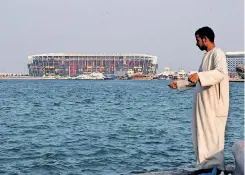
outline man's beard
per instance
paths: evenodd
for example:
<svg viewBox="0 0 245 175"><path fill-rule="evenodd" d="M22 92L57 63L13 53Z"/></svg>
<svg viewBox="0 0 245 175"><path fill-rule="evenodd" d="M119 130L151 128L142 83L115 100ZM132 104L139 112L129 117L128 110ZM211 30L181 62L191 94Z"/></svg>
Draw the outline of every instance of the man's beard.
<svg viewBox="0 0 245 175"><path fill-rule="evenodd" d="M204 51L206 48L204 46L200 47L202 46L198 46L201 51Z"/></svg>

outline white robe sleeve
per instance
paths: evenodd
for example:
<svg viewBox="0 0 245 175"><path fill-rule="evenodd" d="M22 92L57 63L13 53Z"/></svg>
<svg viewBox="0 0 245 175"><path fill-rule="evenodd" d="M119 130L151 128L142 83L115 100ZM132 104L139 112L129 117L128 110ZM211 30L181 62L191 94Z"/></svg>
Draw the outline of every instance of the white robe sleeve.
<svg viewBox="0 0 245 175"><path fill-rule="evenodd" d="M179 89L184 88L188 88L195 87L195 84L192 83L186 80L178 80L176 81L177 85L178 90Z"/></svg>
<svg viewBox="0 0 245 175"><path fill-rule="evenodd" d="M199 72L198 73L199 78L201 86L203 87L206 86L211 86L219 83L224 79L226 68L226 57L224 53L220 50L215 53L213 59L214 59L213 62L214 69L209 71Z"/></svg>

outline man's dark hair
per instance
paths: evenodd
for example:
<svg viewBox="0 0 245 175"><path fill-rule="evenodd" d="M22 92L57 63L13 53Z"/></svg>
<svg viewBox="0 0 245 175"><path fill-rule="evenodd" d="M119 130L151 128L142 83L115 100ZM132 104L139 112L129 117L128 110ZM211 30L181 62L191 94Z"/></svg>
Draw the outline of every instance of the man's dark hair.
<svg viewBox="0 0 245 175"><path fill-rule="evenodd" d="M195 35L199 35L200 38L204 38L205 36L212 42L214 42L215 36L214 32L213 31L210 27L204 26L206 27L199 28L195 33Z"/></svg>

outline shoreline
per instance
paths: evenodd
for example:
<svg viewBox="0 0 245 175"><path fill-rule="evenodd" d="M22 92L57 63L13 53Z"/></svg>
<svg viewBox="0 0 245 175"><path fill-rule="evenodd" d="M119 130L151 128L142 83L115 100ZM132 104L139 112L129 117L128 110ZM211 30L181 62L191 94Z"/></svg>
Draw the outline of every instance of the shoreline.
<svg viewBox="0 0 245 175"><path fill-rule="evenodd" d="M40 80L45 78L39 77L34 77L25 76L21 77L0 77L0 80Z"/></svg>
<svg viewBox="0 0 245 175"><path fill-rule="evenodd" d="M245 79L239 79L235 78L231 78L230 77L229 82L245 82Z"/></svg>
<svg viewBox="0 0 245 175"><path fill-rule="evenodd" d="M58 78L56 79L52 79L40 77L36 77L24 76L21 77L19 76L15 77L0 77L0 80L74 80L72 79L61 79L63 78L59 79ZM245 79L230 78L229 81L230 82L245 82ZM80 80L81 80L83 79L78 79ZM76 80L77 80L77 79L73 79Z"/></svg>

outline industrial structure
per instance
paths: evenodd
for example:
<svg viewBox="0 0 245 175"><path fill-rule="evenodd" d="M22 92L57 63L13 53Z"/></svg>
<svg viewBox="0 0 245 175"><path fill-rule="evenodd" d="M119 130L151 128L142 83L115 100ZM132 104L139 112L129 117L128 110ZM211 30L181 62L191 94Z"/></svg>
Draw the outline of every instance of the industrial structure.
<svg viewBox="0 0 245 175"><path fill-rule="evenodd" d="M28 62L29 76L44 76L46 75L53 76L57 75L62 76L70 76L70 77L79 75L88 72L100 72L106 74L114 74L118 72L126 72L128 71L141 72L145 74L156 74L157 66L158 68L157 61L157 57L155 56L143 54L75 54L53 53L48 54L44 54L32 55L28 57L29 63Z"/></svg>
<svg viewBox="0 0 245 175"><path fill-rule="evenodd" d="M236 71L237 66L244 64L244 51L242 52L226 52L226 56L228 69L230 79L231 78L238 78L238 73Z"/></svg>

